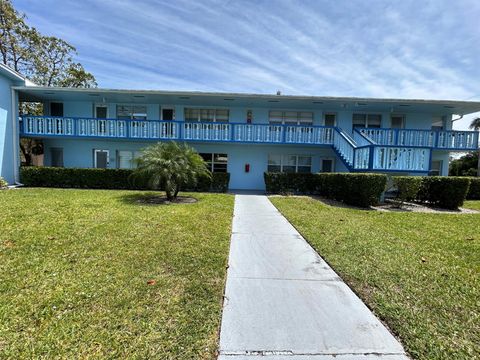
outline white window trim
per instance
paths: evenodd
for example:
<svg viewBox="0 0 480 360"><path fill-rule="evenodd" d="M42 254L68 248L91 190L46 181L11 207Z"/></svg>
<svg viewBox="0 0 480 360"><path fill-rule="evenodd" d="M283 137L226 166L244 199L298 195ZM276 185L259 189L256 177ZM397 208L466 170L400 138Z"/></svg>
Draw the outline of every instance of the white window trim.
<svg viewBox="0 0 480 360"><path fill-rule="evenodd" d="M97 108L103 107L101 108L106 108L106 117L108 120L109 116L109 108L107 104L99 103L101 104L98 103L94 104L94 118L97 118Z"/></svg>
<svg viewBox="0 0 480 360"><path fill-rule="evenodd" d="M278 109L269 109L268 112L268 120L270 124L275 125L281 125L277 123L271 123L270 120L270 113L274 111L281 112L282 112L282 120L280 124L285 125L285 117L283 113L290 112L296 112L297 114L297 118L296 125L308 125L313 127L315 114L314 111L308 110L298 110ZM303 112L312 114L312 118L311 122L303 122L298 119L298 114ZM289 123L286 125L295 125L290 123Z"/></svg>
<svg viewBox="0 0 480 360"><path fill-rule="evenodd" d="M439 167L438 171L438 175L434 175L437 176L443 176L443 160L432 160L429 172L430 174L433 170L432 166L434 162L438 162L440 166Z"/></svg>
<svg viewBox="0 0 480 360"><path fill-rule="evenodd" d="M185 113L186 109L208 110L215 110L213 120L212 122L217 122L216 115L217 117L216 110L227 110L228 112L228 118L227 123L231 122L230 121L230 118L231 112L229 107L216 107L196 106L185 106L183 112L184 121L186 121ZM197 119L196 122L201 122L201 113L200 111ZM226 122L222 121L220 122L224 123Z"/></svg>
<svg viewBox="0 0 480 360"><path fill-rule="evenodd" d="M109 150L103 149L94 149L93 157L94 163L94 168L97 168L97 152L106 152L107 154L107 167L105 168L109 168L110 161L109 158L109 154L110 154Z"/></svg>
<svg viewBox="0 0 480 360"><path fill-rule="evenodd" d="M131 159L132 164L130 165L133 165L133 162L139 157L134 155L136 155L136 153L141 153L141 151L137 150L116 150L116 168L119 169L131 169L136 168L132 166L128 168L121 168L120 165L120 152L130 152L132 157L132 161Z"/></svg>
<svg viewBox="0 0 480 360"><path fill-rule="evenodd" d="M118 118L118 106L133 106L131 107L140 106L145 106L146 108L146 112L144 113L145 117L145 119L135 119L132 117L136 114L140 114L138 113L132 113L131 116L130 120L139 121L144 121L148 120L148 104L140 103L116 103L115 106L115 115L117 120Z"/></svg>
<svg viewBox="0 0 480 360"><path fill-rule="evenodd" d="M207 154L211 155L211 161L204 161L211 164L210 165L209 171L214 172L214 164L222 164L224 163L214 161L215 157L215 154L220 155L218 154L223 154L227 155L227 160L226 164L227 166L227 170L226 170L228 173L228 153L224 153L216 152L212 153L208 152L203 152L199 154Z"/></svg>
<svg viewBox="0 0 480 360"><path fill-rule="evenodd" d="M173 119L170 121L175 121L176 119L176 115L175 106L173 105L161 105L160 108L160 118L163 122L163 110L173 110Z"/></svg>
<svg viewBox="0 0 480 360"><path fill-rule="evenodd" d="M368 112L358 112L356 111L352 113L352 128L354 125L353 120L353 116L356 114L366 115L365 120L365 128L369 128L369 115L379 115L380 117L380 128L382 127L383 115L382 113Z"/></svg>
<svg viewBox="0 0 480 360"><path fill-rule="evenodd" d="M310 173L312 173L313 157L313 155L307 154L268 154L267 161L267 171L270 164L268 158L272 155L276 155L281 157L280 162L280 173L281 173L285 172L283 170L284 166L293 166L291 165L285 165L284 162L285 157L291 156L295 156L296 157L295 166L295 173L298 173L298 169L299 165L298 159L300 157L310 157L311 161L310 162ZM300 165L302 167L306 167L306 165Z"/></svg>
<svg viewBox="0 0 480 360"><path fill-rule="evenodd" d="M402 117L402 127L399 129L405 129L406 125L406 115L404 114L399 114L395 113L390 115L390 127L392 128L393 125L392 120L393 117Z"/></svg>
<svg viewBox="0 0 480 360"><path fill-rule="evenodd" d="M338 114L335 112L324 112L322 118L323 116L323 126L327 126L325 124L326 118L325 120L326 115L334 115L335 117L334 125L332 126L337 126L337 122Z"/></svg>
<svg viewBox="0 0 480 360"><path fill-rule="evenodd" d="M332 162L332 172L335 172L335 158L333 157L324 157L320 158L320 172L324 172L322 171L323 167L323 161L326 160L331 160Z"/></svg>

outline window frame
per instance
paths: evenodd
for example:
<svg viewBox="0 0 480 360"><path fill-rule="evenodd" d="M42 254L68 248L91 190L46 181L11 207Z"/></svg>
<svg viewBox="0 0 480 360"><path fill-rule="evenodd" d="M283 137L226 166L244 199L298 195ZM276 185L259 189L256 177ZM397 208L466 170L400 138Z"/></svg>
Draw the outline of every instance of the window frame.
<svg viewBox="0 0 480 360"><path fill-rule="evenodd" d="M212 123L225 123L225 124L230 122L230 108L218 107L184 107L183 116L184 114L184 121L193 123L197 122ZM187 118L186 114L188 110L194 110L198 111L197 120L187 120ZM202 120L202 112L207 112L209 111L213 111L213 119L212 121L208 121ZM219 111L226 111L227 113L227 120L222 120L218 121L217 118L218 114L216 113Z"/></svg>
<svg viewBox="0 0 480 360"><path fill-rule="evenodd" d="M99 149L95 148L94 150L93 148L93 162L94 168L98 168L97 165L97 153L105 152L106 154L106 167L104 168L109 168L110 164L110 160L109 155L110 157L110 151L107 149Z"/></svg>
<svg viewBox="0 0 480 360"><path fill-rule="evenodd" d="M175 105L161 105L160 108L160 120L165 121L175 121L176 117ZM172 119L170 120L166 120L164 119L163 110L172 110Z"/></svg>
<svg viewBox="0 0 480 360"><path fill-rule="evenodd" d="M138 158L141 153L141 151L137 150L116 150L116 168L119 169L134 169L137 167L132 165L136 164L135 163L135 160ZM123 152L127 152L131 153L130 167L121 167L120 164L120 153Z"/></svg>
<svg viewBox="0 0 480 360"><path fill-rule="evenodd" d="M433 115L431 121L431 130L442 131L446 129L446 122L447 124L445 117L442 115ZM441 121L441 126L438 126L434 125L436 119Z"/></svg>
<svg viewBox="0 0 480 360"><path fill-rule="evenodd" d="M381 113L373 113L359 112L355 112L353 113L352 114L352 129L359 128L380 128L382 127L382 123L383 117ZM365 116L365 122L364 126L355 126L354 121L354 119L353 119L355 115L361 115ZM370 116L379 116L380 118L380 123L378 127L371 127L369 124Z"/></svg>
<svg viewBox="0 0 480 360"><path fill-rule="evenodd" d="M102 103L98 104L94 104L94 110L93 112L94 118L99 119L108 119L109 117L109 109L108 105ZM106 110L106 117L104 118L99 118L97 114L97 108L105 108Z"/></svg>
<svg viewBox="0 0 480 360"><path fill-rule="evenodd" d="M431 176L443 176L443 160L432 160L431 163L428 175ZM435 163L439 163L438 174L435 174L436 171L437 173L437 169L433 169L433 164Z"/></svg>
<svg viewBox="0 0 480 360"><path fill-rule="evenodd" d="M117 103L116 106L116 119L121 120L140 121L144 121L148 120L148 108L147 104L141 104ZM119 113L118 109L120 106L127 107L132 107L132 112L130 113L130 117L129 119L123 118L119 118L118 111ZM136 113L134 110L135 107L145 107L145 113ZM135 118L134 114L145 114L144 119L142 118Z"/></svg>
<svg viewBox="0 0 480 360"><path fill-rule="evenodd" d="M406 115L404 114L391 114L390 117L390 127L393 129L405 129L406 123ZM395 117L400 118L401 116L402 122L401 127L393 127L393 118Z"/></svg>
<svg viewBox="0 0 480 360"><path fill-rule="evenodd" d="M314 112L305 110L285 110L279 109L271 110L271 108L268 112L268 121L270 125L281 125L313 126L314 122ZM300 114L305 113L311 114L311 121L303 121L300 119L304 118ZM295 123L288 119L292 119L291 117L289 118L285 115L288 113L296 113L296 118ZM276 117L281 120L272 121L273 116L271 114L275 112L281 113L280 117Z"/></svg>
<svg viewBox="0 0 480 360"><path fill-rule="evenodd" d="M63 168L64 166L64 151L63 147L51 147L50 150L50 166L53 167L58 167ZM54 164L53 162L54 156L54 152L61 153L61 164Z"/></svg>
<svg viewBox="0 0 480 360"><path fill-rule="evenodd" d="M64 116L65 111L64 106L64 102L60 101L51 101L48 106L49 114L50 116L57 117L64 117L65 115ZM60 109L61 107L61 115L53 115L52 112L52 105L54 105L55 104L60 105L59 108Z"/></svg>
<svg viewBox="0 0 480 360"><path fill-rule="evenodd" d="M309 173L312 173L313 155L309 154L277 154L273 153L268 155L267 162L267 172L291 173L291 171L284 171L284 167L290 167L294 166L286 163L286 159L289 157L295 157L295 171L292 173L299 173L298 169L299 167L304 168L309 167L310 169ZM299 165L299 159L300 157L310 158L310 166L304 165ZM280 157L280 165L275 164L271 164L270 158L275 156L276 157ZM280 171L270 171L270 166L280 167ZM305 173L304 171L300 173Z"/></svg>
<svg viewBox="0 0 480 360"><path fill-rule="evenodd" d="M322 157L320 160L320 167L319 172L322 173L331 173L335 172L335 158L331 157ZM331 171L329 172L324 172L323 169L323 161L326 161L324 160L331 161Z"/></svg>
<svg viewBox="0 0 480 360"><path fill-rule="evenodd" d="M228 171L228 153L223 153L207 152L205 153L199 153L199 154L204 160L208 167L208 170L213 173L227 173ZM226 157L226 161L224 162L215 161L216 157L217 156L222 156ZM225 171L220 171L216 170L215 165L225 165ZM210 160L205 160L205 155L209 155L210 156Z"/></svg>
<svg viewBox="0 0 480 360"><path fill-rule="evenodd" d="M331 126L336 127L337 125L337 113L335 112L324 112L323 115L323 126ZM334 116L334 124L332 125L326 125L326 116Z"/></svg>

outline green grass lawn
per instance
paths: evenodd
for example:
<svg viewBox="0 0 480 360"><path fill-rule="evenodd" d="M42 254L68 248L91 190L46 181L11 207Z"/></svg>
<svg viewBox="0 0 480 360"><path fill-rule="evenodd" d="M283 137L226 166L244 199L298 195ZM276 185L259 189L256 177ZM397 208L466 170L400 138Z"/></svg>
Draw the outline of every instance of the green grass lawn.
<svg viewBox="0 0 480 360"><path fill-rule="evenodd" d="M416 359L480 359L480 214L461 215L416 213L391 213L331 207L311 198L281 197L271 197L272 201L279 209L297 228L312 245L390 328L400 337L406 349Z"/></svg>
<svg viewBox="0 0 480 360"><path fill-rule="evenodd" d="M156 205L140 205L133 200L143 192L42 189L0 190L0 359L41 358L123 358L192 359L213 358L217 347L217 336L221 315L221 304L226 271L234 196L221 194L191 194L199 200L196 204Z"/></svg>
<svg viewBox="0 0 480 360"><path fill-rule="evenodd" d="M480 200L473 200L469 201L465 201L463 208L473 209L475 210L479 210L480 212Z"/></svg>

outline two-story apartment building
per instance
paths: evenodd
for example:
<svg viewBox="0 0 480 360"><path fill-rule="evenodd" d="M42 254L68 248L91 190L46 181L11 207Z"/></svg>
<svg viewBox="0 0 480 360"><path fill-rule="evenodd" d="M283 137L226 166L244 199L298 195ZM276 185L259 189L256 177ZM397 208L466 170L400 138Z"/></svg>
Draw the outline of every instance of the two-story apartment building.
<svg viewBox="0 0 480 360"><path fill-rule="evenodd" d="M0 154L3 158L2 175L12 182L18 179L18 145L20 136L42 140L44 147L44 164L48 166L118 168L130 168L135 166L134 160L141 150L154 142L174 140L191 144L207 161L211 170L231 173L229 189L264 189L263 172L268 171L297 172L372 172L432 175L447 175L449 153L455 151L470 151L478 148L478 131L451 131L454 114L465 114L480 111L480 102L458 101L332 97L173 91L56 88L34 86L2 66L0 80L2 98L0 106L3 110L0 120ZM40 102L44 104L44 116L17 115L18 101Z"/></svg>

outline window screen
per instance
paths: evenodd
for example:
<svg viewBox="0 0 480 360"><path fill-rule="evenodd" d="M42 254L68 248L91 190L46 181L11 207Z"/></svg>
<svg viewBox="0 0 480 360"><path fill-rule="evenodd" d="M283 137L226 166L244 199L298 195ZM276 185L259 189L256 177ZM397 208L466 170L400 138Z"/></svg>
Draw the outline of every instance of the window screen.
<svg viewBox="0 0 480 360"><path fill-rule="evenodd" d="M229 122L229 109L211 109L189 108L185 108L184 111L185 121L190 122Z"/></svg>
<svg viewBox="0 0 480 360"><path fill-rule="evenodd" d="M324 125L327 126L335 126L336 124L336 115L334 114L325 114L324 117Z"/></svg>
<svg viewBox="0 0 480 360"><path fill-rule="evenodd" d="M399 129L403 129L405 126L404 116L402 115L392 115L391 120L391 128Z"/></svg>

